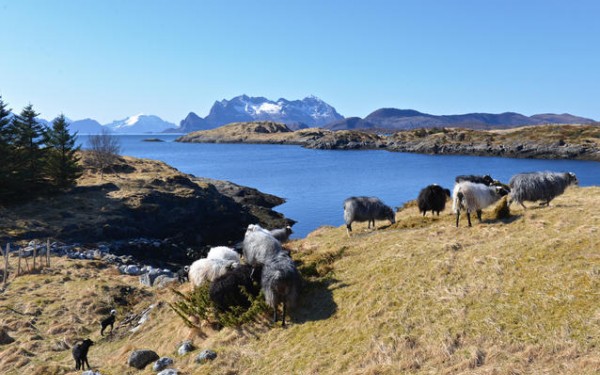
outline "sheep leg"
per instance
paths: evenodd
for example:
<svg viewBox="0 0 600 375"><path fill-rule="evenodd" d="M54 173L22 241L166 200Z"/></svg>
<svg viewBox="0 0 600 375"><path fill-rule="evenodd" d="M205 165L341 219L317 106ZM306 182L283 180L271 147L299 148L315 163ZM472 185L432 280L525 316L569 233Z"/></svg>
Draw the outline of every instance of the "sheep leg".
<svg viewBox="0 0 600 375"><path fill-rule="evenodd" d="M82 369L85 370L85 365L83 363L84 360L87 365L88 367L88 370L91 370L91 366L90 366L88 361L87 356L82 360Z"/></svg>
<svg viewBox="0 0 600 375"><path fill-rule="evenodd" d="M525 211L527 208L522 201L521 203L520 201L520 204L523 208Z"/></svg>
<svg viewBox="0 0 600 375"><path fill-rule="evenodd" d="M456 227L460 226L459 225L460 210L459 212L457 209L456 216Z"/></svg>
<svg viewBox="0 0 600 375"><path fill-rule="evenodd" d="M282 327L285 327L285 323L286 309L286 304L284 301L283 305L282 318Z"/></svg>
<svg viewBox="0 0 600 375"><path fill-rule="evenodd" d="M470 217L470 213L468 210L467 212L468 226L470 227L472 226Z"/></svg>
<svg viewBox="0 0 600 375"><path fill-rule="evenodd" d="M346 226L348 237L350 237L352 231L351 224L350 224L346 225Z"/></svg>
<svg viewBox="0 0 600 375"><path fill-rule="evenodd" d="M476 212L478 219L481 224L482 221L482 210L476 210Z"/></svg>

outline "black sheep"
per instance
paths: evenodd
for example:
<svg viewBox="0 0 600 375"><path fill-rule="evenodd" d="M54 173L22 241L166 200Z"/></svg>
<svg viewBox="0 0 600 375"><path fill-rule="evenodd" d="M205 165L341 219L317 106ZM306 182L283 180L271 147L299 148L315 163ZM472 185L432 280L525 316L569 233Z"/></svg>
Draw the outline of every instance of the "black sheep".
<svg viewBox="0 0 600 375"><path fill-rule="evenodd" d="M115 322L115 320L116 310L112 309L110 313L110 316L106 318L101 321L101 336L103 336L103 333L105 329L106 329L109 325L111 329L110 334L113 330L113 326Z"/></svg>
<svg viewBox="0 0 600 375"><path fill-rule="evenodd" d="M432 211L432 216L435 211L439 217L440 211L443 211L445 207L447 197L450 197L450 193L449 189L445 189L438 185L433 184L426 187L421 190L417 199L418 207L420 212L425 216L427 211Z"/></svg>
<svg viewBox="0 0 600 375"><path fill-rule="evenodd" d="M178 270L176 274L179 282L183 284L184 283L188 281L189 281L188 272L189 274L189 266L186 265Z"/></svg>
<svg viewBox="0 0 600 375"><path fill-rule="evenodd" d="M455 177L455 182L458 183L465 181L469 181L470 182L483 184L487 186L491 186L491 185L495 184L496 181L489 175L483 175L485 176L477 175L460 175Z"/></svg>
<svg viewBox="0 0 600 375"><path fill-rule="evenodd" d="M72 355L75 360L76 364L76 370L85 370L85 364L87 364L89 370L91 369L87 357L88 352L90 346L94 345L93 340L87 339L82 342L75 345L72 350Z"/></svg>
<svg viewBox="0 0 600 375"><path fill-rule="evenodd" d="M234 307L238 307L247 308L252 304L247 295L242 292L242 287L251 296L256 297L260 291L261 266L253 268L252 266L244 264L232 269L225 274L215 279L210 286L209 295L215 306L219 311L224 312Z"/></svg>

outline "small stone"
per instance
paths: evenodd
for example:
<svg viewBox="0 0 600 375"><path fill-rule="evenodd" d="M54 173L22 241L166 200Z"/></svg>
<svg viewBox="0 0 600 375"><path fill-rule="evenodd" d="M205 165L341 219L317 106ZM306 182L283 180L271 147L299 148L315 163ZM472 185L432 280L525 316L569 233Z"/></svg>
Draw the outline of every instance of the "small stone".
<svg viewBox="0 0 600 375"><path fill-rule="evenodd" d="M159 375L178 375L178 371L173 369L166 369L156 374Z"/></svg>
<svg viewBox="0 0 600 375"><path fill-rule="evenodd" d="M157 353L151 350L137 350L132 352L128 360L128 366L134 367L138 369L142 369L146 367L150 363L159 359L160 358Z"/></svg>
<svg viewBox="0 0 600 375"><path fill-rule="evenodd" d="M209 361L216 359L217 355L217 353L211 350L204 350L196 357L195 362L202 364L203 364Z"/></svg>
<svg viewBox="0 0 600 375"><path fill-rule="evenodd" d="M154 363L153 368L153 370L158 372L173 364L174 363L173 359L166 357L162 357Z"/></svg>
<svg viewBox="0 0 600 375"><path fill-rule="evenodd" d="M140 276L139 275L139 280L142 285L150 287L152 286L152 283L154 278L148 273L145 273Z"/></svg>
<svg viewBox="0 0 600 375"><path fill-rule="evenodd" d="M125 268L125 273L129 275L138 275L140 274L140 270L138 266L134 265L130 265Z"/></svg>
<svg viewBox="0 0 600 375"><path fill-rule="evenodd" d="M168 275L160 275L158 276L157 276L153 283L153 286L159 288L163 288L168 285L175 283L179 280L178 279L173 277L169 277Z"/></svg>
<svg viewBox="0 0 600 375"><path fill-rule="evenodd" d="M181 356L186 354L194 350L194 348L192 342L189 340L187 340L182 343L182 344L178 349L178 354Z"/></svg>

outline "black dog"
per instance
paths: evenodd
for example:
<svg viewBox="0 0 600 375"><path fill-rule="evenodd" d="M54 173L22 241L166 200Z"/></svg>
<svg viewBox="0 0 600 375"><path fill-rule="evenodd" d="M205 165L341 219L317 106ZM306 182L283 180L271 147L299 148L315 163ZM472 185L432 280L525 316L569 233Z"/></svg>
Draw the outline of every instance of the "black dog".
<svg viewBox="0 0 600 375"><path fill-rule="evenodd" d="M87 357L88 351L90 346L94 344L92 340L87 339L80 343L75 345L72 350L73 357L76 363L76 370L85 370L85 364L87 364L89 370L91 369Z"/></svg>
<svg viewBox="0 0 600 375"><path fill-rule="evenodd" d="M112 333L115 320L116 310L112 309L110 313L110 316L106 318L101 321L101 336L103 336L104 329L110 326L111 330L110 333Z"/></svg>

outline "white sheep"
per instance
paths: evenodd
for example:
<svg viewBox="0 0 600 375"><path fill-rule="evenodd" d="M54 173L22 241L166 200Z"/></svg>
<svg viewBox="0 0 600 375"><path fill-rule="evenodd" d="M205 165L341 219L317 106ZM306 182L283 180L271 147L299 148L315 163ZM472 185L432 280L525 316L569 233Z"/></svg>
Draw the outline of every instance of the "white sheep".
<svg viewBox="0 0 600 375"><path fill-rule="evenodd" d="M224 246L218 246L210 249L207 256L208 259L218 259L229 260L240 263L240 255L232 248Z"/></svg>
<svg viewBox="0 0 600 375"><path fill-rule="evenodd" d="M258 225L250 224L247 229L243 242L243 255L247 263L253 266L263 265L266 261L282 251L281 243L267 230L264 229Z"/></svg>
<svg viewBox="0 0 600 375"><path fill-rule="evenodd" d="M195 261L191 264L188 276L190 281L195 287L200 286L206 282L211 282L219 276L223 275L231 269L237 267L239 263L231 260L203 258Z"/></svg>
<svg viewBox="0 0 600 375"><path fill-rule="evenodd" d="M481 217L482 209L487 207L499 200L503 196L508 194L508 190L501 186L487 186L483 184L464 181L454 185L453 198L453 210L456 214L456 225L458 228L460 213L464 209L467 213L468 225L471 226L470 213L475 211L480 222L481 222Z"/></svg>

